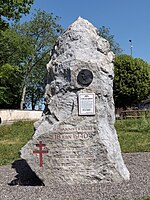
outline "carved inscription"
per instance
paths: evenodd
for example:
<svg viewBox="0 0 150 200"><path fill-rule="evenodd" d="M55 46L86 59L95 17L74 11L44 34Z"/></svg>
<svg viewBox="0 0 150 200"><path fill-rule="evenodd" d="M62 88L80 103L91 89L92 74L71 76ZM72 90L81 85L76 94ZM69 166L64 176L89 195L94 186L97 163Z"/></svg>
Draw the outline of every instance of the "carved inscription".
<svg viewBox="0 0 150 200"><path fill-rule="evenodd" d="M80 140L87 139L93 134L87 133L62 133L64 134L59 133L61 134L57 133L58 134L55 133L51 135L50 136L50 140L56 141L57 139L57 141L62 140L75 140L82 139Z"/></svg>
<svg viewBox="0 0 150 200"><path fill-rule="evenodd" d="M53 147L49 149L49 156L52 164L53 170L58 169L64 168L67 169L65 170L70 169L74 171L78 168L78 171L81 167L81 171L86 171L85 166L88 166L90 171L90 163L94 163L94 162L96 158L96 153L94 149L95 149L96 141L98 139L98 135L95 128L88 126L90 127L72 128L60 128L59 130L55 130L54 133L50 133L50 139L49 143L51 143L51 147Z"/></svg>

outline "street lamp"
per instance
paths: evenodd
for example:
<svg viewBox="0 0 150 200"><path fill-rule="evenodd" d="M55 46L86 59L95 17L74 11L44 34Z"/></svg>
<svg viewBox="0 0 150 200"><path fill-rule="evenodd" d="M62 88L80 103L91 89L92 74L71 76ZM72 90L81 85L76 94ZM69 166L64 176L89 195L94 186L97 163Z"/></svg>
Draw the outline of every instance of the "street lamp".
<svg viewBox="0 0 150 200"><path fill-rule="evenodd" d="M133 45L132 44L132 40L129 40L130 44L130 49L131 55L132 57L132 51Z"/></svg>

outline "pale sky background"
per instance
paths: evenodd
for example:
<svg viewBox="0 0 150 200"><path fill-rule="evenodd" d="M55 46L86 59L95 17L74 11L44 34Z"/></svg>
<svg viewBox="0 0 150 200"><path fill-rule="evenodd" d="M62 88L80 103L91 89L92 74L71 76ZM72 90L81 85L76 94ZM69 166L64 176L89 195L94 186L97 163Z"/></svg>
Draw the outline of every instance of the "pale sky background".
<svg viewBox="0 0 150 200"><path fill-rule="evenodd" d="M36 0L29 13L33 13L35 8L40 9L58 16L61 17L61 20L57 22L65 29L72 23L80 16L92 23L95 27L100 28L98 27L104 26L110 29L110 33L115 36L115 41L119 43L122 49L124 54L130 54L130 44L129 40L132 40L133 47L132 52L133 57L141 58L146 61L150 64L150 0ZM23 17L23 21L29 20L31 15L27 15L29 16Z"/></svg>

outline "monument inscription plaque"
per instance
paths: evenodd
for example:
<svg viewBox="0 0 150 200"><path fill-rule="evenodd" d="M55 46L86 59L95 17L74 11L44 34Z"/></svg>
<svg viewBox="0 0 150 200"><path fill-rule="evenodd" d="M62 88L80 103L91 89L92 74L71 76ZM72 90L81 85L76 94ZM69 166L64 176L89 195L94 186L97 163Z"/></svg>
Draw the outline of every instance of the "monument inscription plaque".
<svg viewBox="0 0 150 200"><path fill-rule="evenodd" d="M114 125L115 117L113 95L113 87L114 67L113 63L114 55L111 51L109 43L97 34L97 29L90 23L86 20L79 17L58 39L53 49L50 61L47 65L48 76L47 79L48 81L45 90L45 108L39 121L34 124L35 128L35 132L32 138L21 150L21 157L26 160L30 167L43 182L46 185L70 184L108 182L120 182L125 180L129 180L129 172L124 163L122 157L119 143ZM46 149L43 147L40 153L32 154L35 149L35 144L46 144ZM39 155L45 150L47 151L42 158L42 164L39 165Z"/></svg>
<svg viewBox="0 0 150 200"><path fill-rule="evenodd" d="M93 93L79 93L79 115L95 115L95 94Z"/></svg>

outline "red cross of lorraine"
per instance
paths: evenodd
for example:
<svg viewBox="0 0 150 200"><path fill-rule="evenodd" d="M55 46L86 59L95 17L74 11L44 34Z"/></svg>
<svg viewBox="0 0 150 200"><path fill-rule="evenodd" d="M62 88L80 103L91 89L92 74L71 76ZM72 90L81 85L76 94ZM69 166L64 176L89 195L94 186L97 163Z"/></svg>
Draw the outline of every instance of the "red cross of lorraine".
<svg viewBox="0 0 150 200"><path fill-rule="evenodd" d="M36 144L37 147L39 147L39 150L33 151L33 153L38 154L39 154L40 162L40 167L42 167L43 161L43 159L42 154L47 153L49 152L46 150L41 150L43 149L41 148L46 146L46 144L42 144L42 141L40 141L39 144Z"/></svg>

